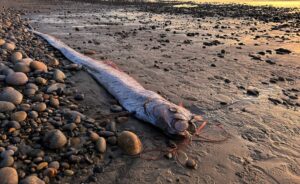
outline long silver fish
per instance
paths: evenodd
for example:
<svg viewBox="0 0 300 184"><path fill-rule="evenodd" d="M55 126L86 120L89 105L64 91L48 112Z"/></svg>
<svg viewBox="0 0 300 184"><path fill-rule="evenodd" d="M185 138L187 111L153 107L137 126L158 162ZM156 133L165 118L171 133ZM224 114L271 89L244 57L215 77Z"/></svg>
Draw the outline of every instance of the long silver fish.
<svg viewBox="0 0 300 184"><path fill-rule="evenodd" d="M131 113L133 113L136 118L148 122L164 131L168 135L174 137L186 137L191 134L187 131L190 125L191 126L193 121L202 119L200 118L202 117L193 115L189 110L170 102L158 94L143 87L134 79L125 73L103 62L91 58L77 52L59 40L47 34L32 30L33 33L43 38L51 45L62 53L66 58L75 63L86 67L91 75L110 93L114 96L125 109Z"/></svg>

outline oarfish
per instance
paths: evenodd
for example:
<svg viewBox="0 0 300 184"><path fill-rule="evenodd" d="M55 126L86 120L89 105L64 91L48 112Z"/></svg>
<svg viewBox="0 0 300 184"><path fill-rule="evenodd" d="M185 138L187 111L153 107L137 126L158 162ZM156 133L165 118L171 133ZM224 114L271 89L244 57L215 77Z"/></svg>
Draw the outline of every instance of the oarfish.
<svg viewBox="0 0 300 184"><path fill-rule="evenodd" d="M54 37L37 31L32 30L33 33L43 38L51 45L58 50L69 60L77 64L79 64L87 68L89 72L110 94L114 96L123 107L137 118L146 122L148 122L164 131L167 135L175 137L186 137L190 135L188 130L195 120L199 119L199 116L194 115L190 111L183 107L170 102L158 94L152 91L146 89L134 79L127 74L101 61L96 60L79 53Z"/></svg>

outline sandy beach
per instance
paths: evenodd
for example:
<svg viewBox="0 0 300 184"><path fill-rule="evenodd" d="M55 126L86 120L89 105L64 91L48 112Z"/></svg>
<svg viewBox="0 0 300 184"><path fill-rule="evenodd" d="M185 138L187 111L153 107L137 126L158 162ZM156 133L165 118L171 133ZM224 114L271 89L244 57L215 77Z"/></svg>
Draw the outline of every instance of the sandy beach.
<svg viewBox="0 0 300 184"><path fill-rule="evenodd" d="M113 62L121 70L133 77L146 88L156 92L172 102L182 105L193 112L202 115L208 123L200 135L208 140L194 141L187 145L175 141L180 148L175 159L174 155L157 157L154 161L143 157L160 156L160 152L146 153L141 157L126 156L111 138L105 153L100 156L86 137L90 130L97 132L107 129L108 122L116 121L116 135L124 130L133 131L141 140L144 148L170 147L171 140L156 128L131 116L116 116L108 118L111 113L111 107L119 103L82 68L70 68L71 63L39 37L25 33L17 35L19 23L13 29L0 26L0 38L16 41L16 50L21 50L35 60L42 60L50 67L48 73L41 75L50 82L43 86L38 84L41 95L45 87L51 84L49 76L54 69L62 70L67 78L64 82L72 94L63 96L48 94L62 101L60 107L50 109L58 114L64 108L74 109L88 117L73 130L66 130L64 124L52 123L48 119L54 119L55 113L43 117L46 123L40 126L41 130L50 125L64 132L69 142L62 150L43 149L43 156L29 156L23 159L18 152L13 156L16 163L9 166L16 168L20 181L30 175L34 174L46 183L205 183L254 183L295 184L300 183L300 61L299 13L289 9L266 8L237 5L210 5L206 4L191 8L176 8L171 4L131 4L127 5L74 1L43 1L29 0L10 2L5 0L0 2L2 7L0 21L5 22L6 12L12 12L12 17L18 14L25 27L29 23L35 30L55 36L76 50L98 60ZM20 142L9 139L8 143L1 137L1 152L9 150L7 146L12 145L21 149L20 144L34 143L33 137L23 137ZM69 167L60 167L56 175L52 177L45 174L45 170L52 168L47 164L55 160L68 163ZM8 58L13 52L4 53L1 48L0 61L12 68ZM59 60L60 65L53 67L48 65L50 56ZM197 165L191 169L183 163L188 159L194 160ZM40 75L31 71L28 75L30 83ZM1 116L1 125L16 110ZM0 80L0 92L9 85ZM39 170L35 168L43 161L48 165ZM24 122L24 127L32 120L28 117ZM30 161L36 157L41 157L39 161ZM50 101L45 97L39 103ZM19 110L26 99L20 104L16 105ZM35 102L31 96L27 103ZM6 134L7 129L2 128L1 133ZM24 87L16 87L21 92ZM14 39L10 34L16 34Z"/></svg>

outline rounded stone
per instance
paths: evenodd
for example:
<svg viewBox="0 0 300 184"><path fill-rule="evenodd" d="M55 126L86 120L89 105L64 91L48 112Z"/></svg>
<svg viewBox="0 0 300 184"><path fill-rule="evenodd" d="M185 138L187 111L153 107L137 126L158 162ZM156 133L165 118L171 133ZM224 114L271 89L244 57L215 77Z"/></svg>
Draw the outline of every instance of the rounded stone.
<svg viewBox="0 0 300 184"><path fill-rule="evenodd" d="M14 162L14 158L11 156L7 156L3 158L0 163L0 168L6 167L10 167L13 166Z"/></svg>
<svg viewBox="0 0 300 184"><path fill-rule="evenodd" d="M17 172L14 168L10 167L5 167L0 169L0 178L1 184L18 184L18 176Z"/></svg>
<svg viewBox="0 0 300 184"><path fill-rule="evenodd" d="M59 107L59 100L57 98L51 97L49 101L50 106L55 107L55 108Z"/></svg>
<svg viewBox="0 0 300 184"><path fill-rule="evenodd" d="M60 165L58 161L53 161L49 164L49 168L54 168L58 170L60 167Z"/></svg>
<svg viewBox="0 0 300 184"><path fill-rule="evenodd" d="M7 84L12 85L23 85L27 83L28 82L28 78L26 74L22 72L14 72L16 73L9 74L6 78L6 80L5 78Z"/></svg>
<svg viewBox="0 0 300 184"><path fill-rule="evenodd" d="M22 60L23 56L21 52L14 52L11 56L11 58L10 58L12 62L16 63L17 62L21 60Z"/></svg>
<svg viewBox="0 0 300 184"><path fill-rule="evenodd" d="M38 112L42 112L46 110L47 108L46 104L42 102L43 103L37 103L33 105L33 110Z"/></svg>
<svg viewBox="0 0 300 184"><path fill-rule="evenodd" d="M62 70L56 69L53 74L53 79L57 81L58 82L63 82L66 77L65 74L61 71Z"/></svg>
<svg viewBox="0 0 300 184"><path fill-rule="evenodd" d="M132 132L128 131L123 131L118 137L118 143L119 147L123 150L123 152L129 155L136 155L140 153L141 153L142 149L142 144L140 140L137 135Z"/></svg>
<svg viewBox="0 0 300 184"><path fill-rule="evenodd" d="M48 167L48 163L46 162L42 162L38 164L37 169L37 170L41 170L47 167Z"/></svg>
<svg viewBox="0 0 300 184"><path fill-rule="evenodd" d="M2 45L2 48L7 50L11 50L11 51L15 49L16 48L15 44L11 43L6 43Z"/></svg>
<svg viewBox="0 0 300 184"><path fill-rule="evenodd" d="M8 112L12 111L16 108L14 104L10 102L4 101L0 101L0 110L1 114L3 112Z"/></svg>
<svg viewBox="0 0 300 184"><path fill-rule="evenodd" d="M89 132L89 136L91 140L91 141L96 142L99 138L100 136L96 133L92 131Z"/></svg>
<svg viewBox="0 0 300 184"><path fill-rule="evenodd" d="M51 178L56 176L58 171L56 170L58 169L52 168L47 168L43 173L44 175L50 177Z"/></svg>
<svg viewBox="0 0 300 184"><path fill-rule="evenodd" d="M4 39L0 39L0 46L4 45L5 44L5 40Z"/></svg>
<svg viewBox="0 0 300 184"><path fill-rule="evenodd" d="M28 66L30 66L30 63L34 60L30 58L25 58L23 59L19 62L26 64Z"/></svg>
<svg viewBox="0 0 300 184"><path fill-rule="evenodd" d="M15 64L14 67L14 71L17 72L21 72L26 73L30 72L30 68L27 64L22 62L19 62Z"/></svg>
<svg viewBox="0 0 300 184"><path fill-rule="evenodd" d="M16 105L20 104L21 103L23 99L23 95L18 91L11 87L6 87L0 94L0 101L5 101L10 102Z"/></svg>
<svg viewBox="0 0 300 184"><path fill-rule="evenodd" d="M37 177L38 176L32 175L30 176L29 176L24 179L19 183L21 184L45 184L45 182Z"/></svg>
<svg viewBox="0 0 300 184"><path fill-rule="evenodd" d="M106 141L103 137L99 137L95 144L96 150L100 152L101 153L105 153L106 149Z"/></svg>
<svg viewBox="0 0 300 184"><path fill-rule="evenodd" d="M47 72L48 71L47 67L43 62L37 61L33 61L30 63L30 67L34 70L45 72Z"/></svg>
<svg viewBox="0 0 300 184"><path fill-rule="evenodd" d="M57 149L61 148L65 146L67 142L67 139L65 135L60 130L56 129L54 130L49 131L51 132L46 133L46 135L44 137L44 142L45 146L51 149Z"/></svg>
<svg viewBox="0 0 300 184"><path fill-rule="evenodd" d="M20 122L24 121L27 117L27 113L24 111L17 111L19 112L15 112L11 115L11 119L15 121Z"/></svg>
<svg viewBox="0 0 300 184"><path fill-rule="evenodd" d="M191 169L196 169L197 168L197 164L194 159L188 159L186 163L186 166Z"/></svg>

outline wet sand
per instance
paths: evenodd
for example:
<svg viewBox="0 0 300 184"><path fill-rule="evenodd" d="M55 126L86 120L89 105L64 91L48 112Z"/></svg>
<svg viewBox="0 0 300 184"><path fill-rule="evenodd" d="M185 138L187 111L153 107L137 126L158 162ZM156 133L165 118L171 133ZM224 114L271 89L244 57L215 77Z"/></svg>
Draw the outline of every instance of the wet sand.
<svg viewBox="0 0 300 184"><path fill-rule="evenodd" d="M267 22L245 17L236 18L205 16L200 17L184 14L185 10L172 14L154 11L151 7L142 11L132 6L125 7L96 4L67 2L59 3L39 1L39 5L32 1L23 1L13 7L26 12L23 18L27 18L33 27L39 31L56 36L78 51L83 52L92 50L96 53L90 56L100 60L113 61L119 68L133 77L148 89L154 90L174 103L181 103L192 111L202 114L209 123L203 131L201 135L210 139L222 139L224 130L230 134L230 139L220 143L194 142L181 150L197 161L198 167L194 170L184 167L173 160L164 158L154 161L127 157L111 149L107 152L108 160L104 160L104 173L93 173L94 165L85 166L77 171L75 177L66 177L63 181L76 184L84 182L93 174L97 179L97 183L259 183L300 183L300 124L299 100L300 88L300 69L299 28L291 20L271 21ZM79 89L86 97L82 103L87 106L87 114L96 119L109 112L108 105L115 103L113 98L86 73L82 71L75 74L72 78ZM153 147L157 144L164 146L168 138L155 128L131 117L127 123L117 125L119 130L128 129L138 134L146 147ZM289 49L290 53L285 50L279 48ZM111 164L105 164L109 159Z"/></svg>

